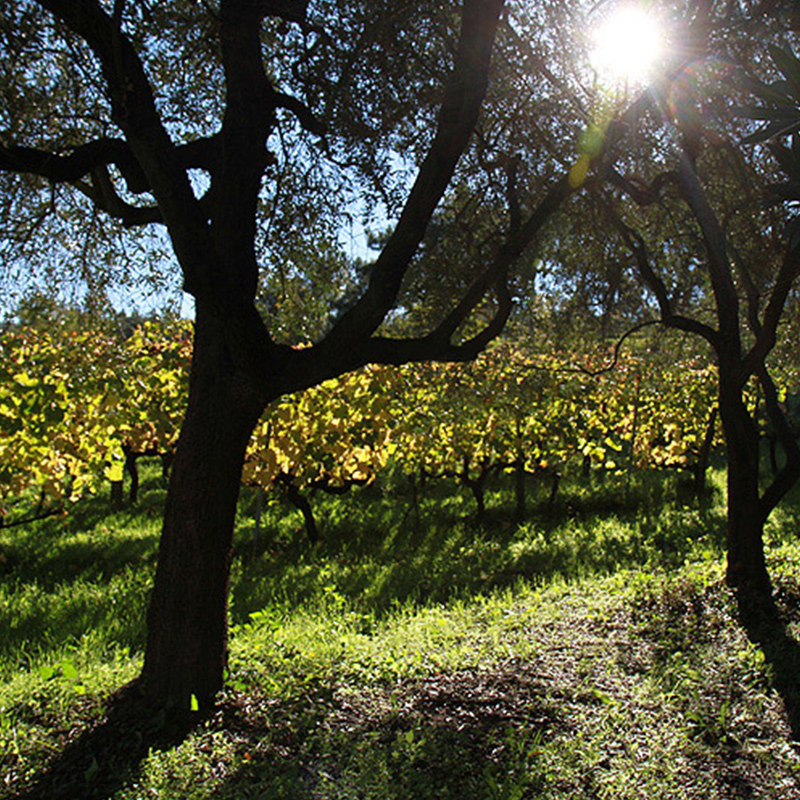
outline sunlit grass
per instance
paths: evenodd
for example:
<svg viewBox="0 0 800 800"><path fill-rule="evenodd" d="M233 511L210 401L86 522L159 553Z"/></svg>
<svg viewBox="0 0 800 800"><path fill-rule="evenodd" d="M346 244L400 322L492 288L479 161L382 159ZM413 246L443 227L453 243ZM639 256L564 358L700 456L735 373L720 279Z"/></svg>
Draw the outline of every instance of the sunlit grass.
<svg viewBox="0 0 800 800"><path fill-rule="evenodd" d="M722 581L724 525L722 473L715 472L710 496L701 502L685 495L673 476L654 475L565 480L555 508L547 507L548 486L531 486L528 519L515 524L510 481L501 480L487 493L487 518L477 522L472 498L447 482L432 482L421 492L418 508L400 479L341 498L314 497L324 541L313 547L306 542L298 513L277 504L267 507L256 536L251 498L244 496L237 525L231 605L231 670L221 710L175 749L154 750L113 796L119 800L147 797L403 798L720 797L720 753L739 766L755 797L789 796L762 787L789 779L800 766L790 748L783 748L780 699L772 688L772 667L759 648L747 642ZM153 569L163 489L151 475L143 487L142 508L111 514L100 497L68 518L1 532L0 551L7 556L0 593L3 622L0 644L0 749L4 769L17 781L35 772L65 745L71 730L99 717L109 693L138 674L144 637L143 617ZM769 521L769 563L781 586L799 585L796 498ZM763 781L750 773L765 758ZM686 794L686 775L696 782Z"/></svg>

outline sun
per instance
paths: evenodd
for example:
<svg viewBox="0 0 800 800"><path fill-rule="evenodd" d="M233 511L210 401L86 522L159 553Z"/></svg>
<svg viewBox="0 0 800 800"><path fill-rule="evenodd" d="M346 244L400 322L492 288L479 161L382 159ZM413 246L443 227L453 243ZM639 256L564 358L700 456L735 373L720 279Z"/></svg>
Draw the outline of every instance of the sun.
<svg viewBox="0 0 800 800"><path fill-rule="evenodd" d="M601 83L632 86L647 83L651 78L655 67L665 50L664 30L658 19L639 5L622 5L606 17L592 38L594 46L590 53L590 61Z"/></svg>

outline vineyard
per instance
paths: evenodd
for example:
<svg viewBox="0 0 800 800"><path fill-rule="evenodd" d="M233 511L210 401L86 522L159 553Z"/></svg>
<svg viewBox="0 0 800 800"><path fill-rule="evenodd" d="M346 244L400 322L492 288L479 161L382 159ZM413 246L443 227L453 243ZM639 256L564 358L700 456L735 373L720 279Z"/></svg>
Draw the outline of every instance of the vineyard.
<svg viewBox="0 0 800 800"><path fill-rule="evenodd" d="M366 367L270 405L250 441L242 476L243 484L289 500L303 512L310 538L319 536L308 497L317 492L339 493L373 482L385 469L401 473L413 486L435 478L452 478L472 493L478 515L484 513L486 481L501 472L514 473L516 516L525 517L525 485L532 480L548 480L554 502L561 478L569 474L674 468L685 470L700 493L711 450L717 443L715 370L696 356L660 365L646 355L604 353L590 357L554 351L539 354L504 341L473 363ZM48 331L26 328L5 332L0 351L0 486L4 525L55 509L65 511L84 494L111 486L112 503L121 504L123 481L128 480L128 501L136 503L139 482L137 461L141 456L158 456L168 471L186 401L191 345L191 324L148 322L125 338L94 330Z"/></svg>
<svg viewBox="0 0 800 800"><path fill-rule="evenodd" d="M674 492L676 469L691 491L714 414L714 371L682 360L680 377L628 355L606 373L613 358L584 360L528 355L505 344L469 367L369 368L270 408L251 443L244 479L255 487L243 492L232 555L230 666L214 714L190 713L190 732L174 731L160 714L132 721L116 716L109 701L140 669L165 489L159 462L144 462L138 498L108 499L108 486L131 480L130 456L170 452L175 436L168 423L142 424L121 384L94 402L69 406L14 435L48 428L38 452L63 471L35 471L20 460L6 490L7 528L0 530L0 608L5 609L0 648L0 764L9 798L39 798L300 798L543 798L738 798L736 786L773 800L798 797L797 754L789 743L800 729L794 686L800 655L790 639L749 640L723 578L724 471L712 457L704 502ZM17 331L8 341L29 343L15 358L14 402L34 409L34 381L62 380L58 404L74 385L62 356L109 347L97 369L140 378L137 391L164 384L185 392L186 327L147 326L126 339L75 334L76 346L52 355L52 339ZM769 562L781 611L796 624L798 498L795 494L769 524ZM319 543L309 548L299 515L279 500L287 499L320 521ZM96 439L68 449L65 429L70 411ZM519 523L519 474L530 493L526 519Z"/></svg>
<svg viewBox="0 0 800 800"><path fill-rule="evenodd" d="M782 0L448 0L429 4L385 0L3 0L0 10L0 793L11 800L429 800L800 800L800 4Z"/></svg>

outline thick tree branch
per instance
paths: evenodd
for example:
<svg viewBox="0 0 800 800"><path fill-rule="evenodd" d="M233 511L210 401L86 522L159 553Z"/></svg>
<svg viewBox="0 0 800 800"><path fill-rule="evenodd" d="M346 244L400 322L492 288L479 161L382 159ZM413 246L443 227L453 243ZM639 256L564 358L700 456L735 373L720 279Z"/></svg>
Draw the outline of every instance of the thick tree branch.
<svg viewBox="0 0 800 800"><path fill-rule="evenodd" d="M685 151L680 156L679 177L682 196L694 215L702 235L706 251L708 268L715 300L717 317L719 326L717 351L721 356L737 360L741 358L741 339L739 323L739 299L733 279L726 240L718 219L711 207L696 172L689 153Z"/></svg>
<svg viewBox="0 0 800 800"><path fill-rule="evenodd" d="M209 218L208 198L202 203L195 198L187 170L158 113L152 89L137 51L97 0L37 0L71 30L85 41L98 58L111 102L113 120L122 130L132 153L139 164L159 207L184 276L184 288L194 295L205 316L226 319L225 336L231 354L240 368L251 375L259 375L265 364L283 357L283 348L276 348L253 302L257 274L248 261L235 262L241 238L229 250L221 237L215 237ZM218 137L186 147L190 158L212 158L212 190L216 189L213 178L236 161L237 141L227 136L223 119L223 131ZM231 188L237 176L234 172L225 185L228 193L211 194L212 221L220 208L231 214L224 201L235 194ZM253 38L260 65L259 27L256 23L245 36L248 48L253 49ZM253 214L233 221L238 235L255 227ZM258 99L251 93L250 107L226 108L226 120L236 111L248 117ZM246 204L253 192L246 182L239 187ZM237 42L225 39L226 27L224 23L221 28L224 49ZM227 8L240 9L242 1L228 0ZM252 54L242 54L246 68L253 62ZM244 80L233 88L243 96ZM261 171L248 179L260 183ZM266 150L262 147L264 161L268 161ZM241 29L237 22L234 26L238 35ZM227 134L237 126L229 124Z"/></svg>
<svg viewBox="0 0 800 800"><path fill-rule="evenodd" d="M139 207L131 205L122 199L117 193L105 166L101 164L92 171L92 183L77 180L74 184L76 188L93 202L96 207L106 212L109 216L121 220L124 226L131 227L163 222L161 212L158 206Z"/></svg>
<svg viewBox="0 0 800 800"><path fill-rule="evenodd" d="M502 0L465 0L458 48L454 69L447 86L432 145L421 167L394 231L387 242L374 267L368 288L357 304L341 318L318 348L323 359L335 353L361 347L378 327L394 304L404 275L423 237L432 215L453 175L458 161L470 138L478 117L488 81L488 71L499 14L503 4Z"/></svg>
<svg viewBox="0 0 800 800"><path fill-rule="evenodd" d="M128 190L137 194L149 191L149 183L125 141L111 138L101 138L79 146L64 154L57 154L36 148L14 145L0 145L0 171L23 173L40 176L53 183L70 182L100 209L112 217L121 220L126 228L164 222L163 215L157 206L139 207L126 202L118 194L109 175L107 167L113 165L119 169L125 179ZM176 153L184 168L212 169L218 155L218 136L196 140L176 148ZM92 178L91 183L84 180L88 175Z"/></svg>
<svg viewBox="0 0 800 800"><path fill-rule="evenodd" d="M399 366L406 363L423 362L466 362L474 360L485 348L488 343L494 337L486 335L477 340L471 339L460 344L442 343L433 343L425 337L404 339L396 339L384 337L371 337L365 347L364 352L369 363Z"/></svg>
<svg viewBox="0 0 800 800"><path fill-rule="evenodd" d="M214 253L205 216L195 197L186 171L156 109L154 96L140 59L134 47L96 0L39 0L40 5L51 12L71 30L85 41L99 59L111 102L113 119L123 131L131 152L140 166L160 208L184 275L187 290L194 293L205 292L225 304L228 295L223 282L216 280Z"/></svg>
<svg viewBox="0 0 800 800"><path fill-rule="evenodd" d="M339 353L335 359L320 359L318 347L299 351L293 355L301 360L312 359L314 374L321 380L334 374L333 370L344 371L362 366L367 363L377 363L398 365L409 362L432 361L469 361L478 356L493 339L500 335L514 305L508 286L508 274L511 266L522 253L536 238L544 226L576 189L565 177L557 182L545 196L517 231L498 251L491 263L467 289L461 300L441 321L437 327L425 336L404 339L376 336L370 337L358 347ZM457 344L451 341L454 334L491 290L495 293L497 306L491 320L472 338Z"/></svg>
<svg viewBox="0 0 800 800"><path fill-rule="evenodd" d="M0 143L0 171L32 174L43 177L53 182L74 182L84 177L100 166L115 165L120 171L125 179L129 191L137 194L147 191L149 187L147 180L125 141L112 138L101 138L77 147L66 153L53 153L41 149L11 144Z"/></svg>
<svg viewBox="0 0 800 800"><path fill-rule="evenodd" d="M627 195L640 207L646 207L660 202L662 190L668 185L678 183L678 174L674 171L667 171L659 174L648 184L622 175L612 164L605 169L604 175L612 185L616 186Z"/></svg>
<svg viewBox="0 0 800 800"><path fill-rule="evenodd" d="M438 337L432 334L423 337L402 339L376 336L369 338L360 354L365 363L371 363L400 365L406 363L428 361L459 362L474 360L502 331L513 308L513 301L504 276L493 286L498 304L490 321L473 337L458 344L453 344L449 338Z"/></svg>
<svg viewBox="0 0 800 800"><path fill-rule="evenodd" d="M287 94L280 92L276 92L273 96L273 101L276 107L285 109L291 111L297 119L301 126L310 133L320 136L324 135L326 131L326 126L319 120L314 115L308 107L303 102L296 98Z"/></svg>
<svg viewBox="0 0 800 800"><path fill-rule="evenodd" d="M303 352L302 357L327 361L343 352L354 353L361 347L365 348L364 361L401 364L403 360L456 360L473 357L490 341L496 322L503 318L505 303L501 301L498 313L490 325L470 342L455 345L449 340L493 285L504 288L509 267L535 237L544 223L577 188L566 178L556 184L525 223L521 225L518 209L512 208L513 224L509 240L498 253L492 265L474 281L458 304L429 335L415 339L401 340L380 337L364 338L375 330L393 304L403 275L423 235L431 214L449 179L441 169L445 154L436 152L451 117L446 110L464 90L463 81L457 76L460 71L469 72L471 66L464 60L463 43L482 10L467 1L462 22L462 41L454 75L449 85L433 147L421 169L399 222L377 262L368 290L355 307L342 317L325 340L312 350ZM603 146L595 159L609 163L613 161L612 151L626 134L632 123L652 105L658 89L644 93L607 132ZM713 338L717 332L701 323L669 312L671 326ZM470 131L462 119L459 135L462 150ZM662 184L675 180L675 174L666 174L659 179ZM697 53L693 53L673 72L678 73ZM659 88L665 93L673 74ZM479 106L479 99L473 94L474 114ZM451 173L456 164L451 152L449 167ZM438 195L432 195L432 187L437 187Z"/></svg>
<svg viewBox="0 0 800 800"><path fill-rule="evenodd" d="M145 175L126 142L121 139L103 137L72 148L68 152L60 153L20 145L0 143L0 171L37 175L55 183L75 182L87 176L99 167L115 165L125 180L128 191L137 195L150 191L151 187ZM184 168L213 169L219 156L219 138L215 136L196 140L176 147L176 156Z"/></svg>
<svg viewBox="0 0 800 800"><path fill-rule="evenodd" d="M186 169L195 168L213 172L219 163L221 155L221 137L218 133L208 137L202 137L177 146L175 150L176 155L182 166Z"/></svg>
<svg viewBox="0 0 800 800"><path fill-rule="evenodd" d="M212 172L211 193L214 209L212 215L212 236L218 243L218 253L228 287L242 302L252 303L257 289L258 269L255 246L257 207L264 172L270 162L266 147L266 141L275 124L276 93L264 69L261 39L261 18L268 3L257 3L250 0L223 0L220 4L220 43L225 82L226 102L221 131L221 153L218 167Z"/></svg>

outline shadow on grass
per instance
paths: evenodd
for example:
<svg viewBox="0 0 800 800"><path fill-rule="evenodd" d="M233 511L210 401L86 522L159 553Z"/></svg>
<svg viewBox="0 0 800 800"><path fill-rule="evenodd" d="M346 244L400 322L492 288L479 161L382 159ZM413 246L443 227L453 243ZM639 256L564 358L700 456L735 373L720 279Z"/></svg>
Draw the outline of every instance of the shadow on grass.
<svg viewBox="0 0 800 800"><path fill-rule="evenodd" d="M110 704L104 717L66 744L63 750L29 781L16 788L8 800L97 800L113 796L135 779L140 762L153 750L168 750L180 744L201 720L199 713L171 718L153 713L142 701L140 691L132 684L118 691Z"/></svg>
<svg viewBox="0 0 800 800"><path fill-rule="evenodd" d="M226 695L210 717L181 718L168 724L146 712L134 686L122 691L104 718L78 736L26 785L17 787L7 800L103 800L133 786L149 753L177 748L189 735L204 728L212 737L221 730L238 751L233 768L213 789L214 798L262 797L272 800L298 800L322 790L329 796L381 796L391 800L412 797L458 800L465 797L523 797L518 791L537 788L539 764L535 763L534 747L562 724L553 711L541 703L542 687L538 680L511 669L489 674L477 670L441 675L389 687L377 686L363 694L337 698L328 682L310 683L306 692L282 700L262 693Z"/></svg>
<svg viewBox="0 0 800 800"><path fill-rule="evenodd" d="M0 576L20 584L35 584L48 592L55 587L88 578L107 580L124 571L130 565L154 560L160 528L164 491L151 491L143 494L143 500L135 507L113 511L104 498L93 496L83 499L69 515L51 517L14 530L14 536L0 541Z"/></svg>
<svg viewBox="0 0 800 800"><path fill-rule="evenodd" d="M277 600L291 606L301 605L332 589L377 618L407 602L423 604L446 602L454 598L511 587L522 581L542 581L557 575L576 577L589 574L608 574L620 568L646 564L681 565L697 546L719 551L725 529L718 507L708 502L675 505L667 502L648 484L631 491L627 500L620 497L620 487L609 478L600 498L593 498L586 487L569 488L553 510L549 508L546 494L531 492L526 523L515 521L513 499L508 489L488 497L485 516L477 521L468 498L436 483L418 501L397 493L381 494L369 487L346 498L321 498L318 507L323 539L313 547L308 544L296 519L294 533L284 519L273 516L257 538L242 526L238 530L231 608L232 619L236 624Z"/></svg>
<svg viewBox="0 0 800 800"><path fill-rule="evenodd" d="M222 705L212 725L230 733L248 753L214 795L221 798L259 797L281 800L318 796L333 797L434 798L449 800L476 797L529 797L540 787L539 745L563 725L553 709L542 702L543 687L535 676L524 674L513 667L495 672L468 670L387 686L376 685L364 692L337 697L320 685L293 700L275 701L257 694L239 696Z"/></svg>
<svg viewBox="0 0 800 800"><path fill-rule="evenodd" d="M791 606L795 606L795 614L800 605L800 595L779 588L776 596L777 604L771 601L767 607L752 601L747 594L739 593L737 597L739 617L750 641L760 647L767 663L772 669L772 684L783 700L793 741L800 742L800 645L789 631L786 619L791 610Z"/></svg>

